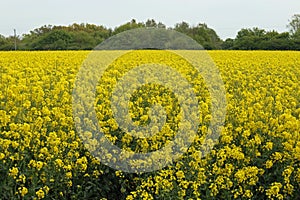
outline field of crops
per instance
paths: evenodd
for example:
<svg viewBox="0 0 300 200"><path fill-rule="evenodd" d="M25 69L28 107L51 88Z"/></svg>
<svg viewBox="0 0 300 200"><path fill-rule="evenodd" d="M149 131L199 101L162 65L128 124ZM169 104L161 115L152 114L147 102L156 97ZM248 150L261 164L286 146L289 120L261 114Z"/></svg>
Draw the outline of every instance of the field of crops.
<svg viewBox="0 0 300 200"><path fill-rule="evenodd" d="M82 140L75 127L76 120L83 120L86 125L90 123L88 118L80 119L73 117L72 93L77 74L83 62L87 58L89 51L21 52L0 52L0 199L186 199L300 199L300 52L242 51L208 51L219 70L225 86L227 104L225 121L218 143L205 157L201 157L203 137L210 132L211 108L209 93L201 76L184 60L163 51L143 50L127 54L113 62L103 78L98 82L95 103L95 108L99 122L107 139L113 144L130 152L153 152L163 147L175 137L180 119L180 103L174 92L167 87L149 83L138 89L132 94L128 105L131 118L137 126L145 126L151 122L148 111L151 105L158 104L165 108L166 122L164 127L156 134L149 137L135 137L121 130L115 120L110 107L110 97L114 86L129 69L143 63L156 62L164 63L180 72L193 87L199 104L200 114L197 119L199 123L196 136L187 151L172 164L156 171L144 173L128 173L111 168L103 164L88 151L88 146L82 144ZM81 109L83 115L89 111ZM88 131L84 137L91 137ZM186 127L194 125L187 123Z"/></svg>

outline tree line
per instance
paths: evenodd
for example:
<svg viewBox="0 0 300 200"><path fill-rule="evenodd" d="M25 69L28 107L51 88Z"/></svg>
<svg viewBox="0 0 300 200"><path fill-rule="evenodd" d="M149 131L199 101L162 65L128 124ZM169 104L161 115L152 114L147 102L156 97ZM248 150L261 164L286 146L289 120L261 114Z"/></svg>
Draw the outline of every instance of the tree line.
<svg viewBox="0 0 300 200"><path fill-rule="evenodd" d="M168 28L163 23L150 19L145 22L138 22L134 19L113 29L98 25L85 23L79 24L75 23L68 26L58 26L46 25L35 29L24 35L15 37L13 36L5 37L0 34L0 50L14 50L16 41L18 50L90 50L108 38L124 31L138 28L149 27L171 29L188 35L200 44L206 49L252 50L300 50L300 14L297 14L292 17L288 24L289 32L280 33L274 30L272 31L268 31L256 27L251 29L247 28L239 30L234 39L229 38L224 41L219 37L215 31L204 23L200 23L196 26L192 26L186 22L177 23L174 27Z"/></svg>

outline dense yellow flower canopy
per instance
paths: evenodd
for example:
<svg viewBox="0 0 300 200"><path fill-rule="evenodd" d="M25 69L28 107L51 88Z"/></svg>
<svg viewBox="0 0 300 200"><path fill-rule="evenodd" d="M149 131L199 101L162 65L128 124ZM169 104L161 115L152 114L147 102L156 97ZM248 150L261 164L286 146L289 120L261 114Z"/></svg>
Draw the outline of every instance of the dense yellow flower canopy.
<svg viewBox="0 0 300 200"><path fill-rule="evenodd" d="M211 134L210 123L212 119L211 107L212 101L206 84L202 77L186 60L158 51L138 51L127 54L114 61L97 84L94 103L98 121L108 141L129 152L153 152L165 146L173 140L179 128L179 124L188 128L194 126L189 121L182 123L180 99L169 87L149 82L128 95L129 102L120 105L128 109L128 114L135 126L147 127L152 121L160 120L150 113L154 105L161 105L160 115L166 115L166 122L162 128L153 126L151 131L156 133L148 137L142 132L123 132L114 117L110 101L118 102L121 97L117 96L111 99L114 88L131 68L154 61L159 62L174 68L190 83L196 96L199 110L199 116L193 116L198 119L197 135L193 140L192 144L182 156L170 165L154 172L142 174L131 174L113 170L104 165L86 149L98 149L98 141L93 139L92 131L86 131L79 137L74 124L81 121L92 126L93 122L88 118L73 117L72 94L76 77L83 62L90 53L86 51L52 51L47 52L0 52L0 172L1 176L0 189L7 199L45 199L60 199L83 198L89 195L94 198L151 199L208 199L212 198L239 199L299 199L300 181L300 52L236 51L212 51L208 52L218 68L225 85L227 105L225 123L222 129L218 144L208 140L203 146L205 135ZM213 150L204 157L200 156L214 144ZM81 143L86 137L90 140L88 148ZM84 106L77 109L84 114L88 113ZM171 152L163 156L167 157Z"/></svg>

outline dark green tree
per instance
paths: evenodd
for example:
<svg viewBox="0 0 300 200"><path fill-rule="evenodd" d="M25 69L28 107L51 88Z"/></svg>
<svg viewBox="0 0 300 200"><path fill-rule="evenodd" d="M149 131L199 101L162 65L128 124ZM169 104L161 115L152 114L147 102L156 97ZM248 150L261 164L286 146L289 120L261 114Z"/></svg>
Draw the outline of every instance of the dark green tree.
<svg viewBox="0 0 300 200"><path fill-rule="evenodd" d="M206 49L220 49L222 41L221 40L214 30L210 28L205 24L203 24L199 23L198 25L194 27L190 27L190 25L189 24L185 22L180 22L182 23L177 23L174 28L174 30L185 34L189 36L199 43L200 44Z"/></svg>
<svg viewBox="0 0 300 200"><path fill-rule="evenodd" d="M178 31L179 32L183 33L187 35L190 35L190 25L186 22L183 21L183 22L175 24L174 30Z"/></svg>
<svg viewBox="0 0 300 200"><path fill-rule="evenodd" d="M0 50L6 50L6 49L8 45L7 39L2 35L0 35Z"/></svg>
<svg viewBox="0 0 300 200"><path fill-rule="evenodd" d="M148 19L145 24L146 27L153 27L157 28L158 25L154 19L150 19L152 20Z"/></svg>
<svg viewBox="0 0 300 200"><path fill-rule="evenodd" d="M5 37L1 35L0 36L0 50L8 51L13 50L15 50L15 44L14 46L15 41L15 37L13 36ZM18 36L16 39L16 40L18 46L20 42L20 38Z"/></svg>
<svg viewBox="0 0 300 200"><path fill-rule="evenodd" d="M94 48L97 44L95 39L94 39L92 35L91 35L86 32L82 31L77 31L79 32L71 32L70 35L72 39L70 40L69 44L68 49L77 50L90 50Z"/></svg>
<svg viewBox="0 0 300 200"><path fill-rule="evenodd" d="M145 27L160 28L166 28L166 25L161 22L158 22L158 23L153 19L148 19L145 24Z"/></svg>
<svg viewBox="0 0 300 200"><path fill-rule="evenodd" d="M36 40L36 42L32 44L32 49L37 50L61 50L68 49L72 38L70 34L70 33L67 32L62 30L55 30L46 33Z"/></svg>
<svg viewBox="0 0 300 200"><path fill-rule="evenodd" d="M255 28L249 29L241 29L238 33L234 42L233 49L246 50L256 50L260 49L260 43L264 40L264 36L266 33L267 32L263 29L260 29L256 27Z"/></svg>
<svg viewBox="0 0 300 200"><path fill-rule="evenodd" d="M157 26L158 28L162 28L166 29L166 25L161 22L159 22Z"/></svg>
<svg viewBox="0 0 300 200"><path fill-rule="evenodd" d="M290 21L289 19L289 24L286 26L289 28L292 35L295 34L296 34L296 32L300 30L300 14L294 14L291 19Z"/></svg>
<svg viewBox="0 0 300 200"><path fill-rule="evenodd" d="M234 48L234 39L230 38L227 39L223 42L221 46L223 50L224 49L231 50Z"/></svg>
<svg viewBox="0 0 300 200"><path fill-rule="evenodd" d="M137 28L140 28L145 27L145 24L140 22L138 24L135 19L133 19L129 22L127 22L127 23L115 28L113 32L113 34L117 34L125 31Z"/></svg>

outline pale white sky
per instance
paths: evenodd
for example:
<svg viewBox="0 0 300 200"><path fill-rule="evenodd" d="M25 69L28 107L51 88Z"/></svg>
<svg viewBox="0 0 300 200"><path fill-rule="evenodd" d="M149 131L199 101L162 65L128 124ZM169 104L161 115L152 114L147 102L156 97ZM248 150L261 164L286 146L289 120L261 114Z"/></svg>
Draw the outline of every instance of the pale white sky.
<svg viewBox="0 0 300 200"><path fill-rule="evenodd" d="M125 23L134 18L138 21L145 21L152 18L165 24L169 27L174 25L179 22L185 21L192 25L196 25L199 23L206 23L209 27L213 28L223 40L229 37L234 38L237 32L242 28L249 28L256 27L263 28L267 30L276 30L280 32L287 31L286 25L293 14L300 13L300 0L191 0L89 0L82 1L72 0L1 0L0 5L1 10L0 15L0 34L7 36L13 34L13 28L17 29L17 33L20 35L27 33L31 30L47 24L56 25L68 25L74 23L92 23L112 28Z"/></svg>

